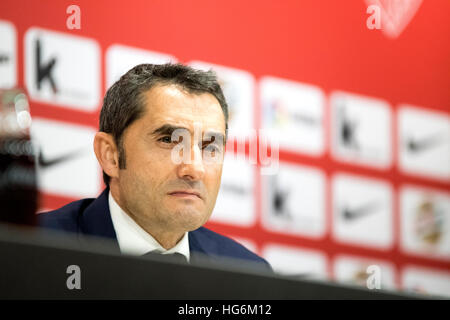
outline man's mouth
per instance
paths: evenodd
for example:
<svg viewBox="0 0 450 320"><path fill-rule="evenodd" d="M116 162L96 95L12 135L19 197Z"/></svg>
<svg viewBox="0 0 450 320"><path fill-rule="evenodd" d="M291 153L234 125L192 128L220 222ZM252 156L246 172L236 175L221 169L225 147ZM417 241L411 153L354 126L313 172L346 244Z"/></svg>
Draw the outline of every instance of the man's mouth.
<svg viewBox="0 0 450 320"><path fill-rule="evenodd" d="M202 198L199 192L192 190L176 190L178 191L173 191L167 194L169 194L169 195L181 198L187 198L198 199L202 199Z"/></svg>

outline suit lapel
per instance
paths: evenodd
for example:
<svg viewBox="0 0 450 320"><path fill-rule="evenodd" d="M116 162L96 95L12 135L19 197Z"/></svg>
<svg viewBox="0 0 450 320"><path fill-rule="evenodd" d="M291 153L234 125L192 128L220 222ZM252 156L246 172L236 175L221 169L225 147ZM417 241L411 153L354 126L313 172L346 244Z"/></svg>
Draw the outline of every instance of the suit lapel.
<svg viewBox="0 0 450 320"><path fill-rule="evenodd" d="M195 230L188 233L189 239L190 254L191 256L190 261L196 263L194 262L200 263L200 264L206 260L213 260L213 254L215 253L210 251L204 241L201 241L201 235L200 231L202 227L196 230Z"/></svg>
<svg viewBox="0 0 450 320"><path fill-rule="evenodd" d="M113 240L117 243L117 239L115 231L113 225L110 213L108 199L109 192L109 188L106 188L99 197L92 202L84 211L81 216L79 224L81 233L85 235L106 238Z"/></svg>

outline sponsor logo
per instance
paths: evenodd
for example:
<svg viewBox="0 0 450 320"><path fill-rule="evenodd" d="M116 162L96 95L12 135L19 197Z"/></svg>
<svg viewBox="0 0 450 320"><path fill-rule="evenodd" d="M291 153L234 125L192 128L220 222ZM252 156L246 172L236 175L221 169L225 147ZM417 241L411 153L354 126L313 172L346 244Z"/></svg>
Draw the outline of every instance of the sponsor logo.
<svg viewBox="0 0 450 320"><path fill-rule="evenodd" d="M279 141L280 147L291 151L304 153L316 156L322 155L324 148L324 95L320 88L309 85L267 76L262 78L260 82L260 98L262 106L262 126L268 131L270 136L274 137Z"/></svg>
<svg viewBox="0 0 450 320"><path fill-rule="evenodd" d="M8 89L12 88L16 86L17 77L16 54L16 43L17 33L14 25L8 21L0 20L0 84L0 88Z"/></svg>
<svg viewBox="0 0 450 320"><path fill-rule="evenodd" d="M399 168L404 172L410 174L423 176L429 179L435 179L447 181L450 179L450 119L447 114L428 110L422 108L405 105L399 107L398 116L398 130L399 152Z"/></svg>
<svg viewBox="0 0 450 320"><path fill-rule="evenodd" d="M100 101L100 50L98 45L94 40L69 34L32 27L25 33L25 81L31 100L50 104L60 107L74 109L85 112L91 112L96 110Z"/></svg>
<svg viewBox="0 0 450 320"><path fill-rule="evenodd" d="M419 204L416 209L414 223L414 232L417 238L425 245L431 248L433 248L440 244L443 238L443 231L445 214L441 208L440 208L434 203L428 199L420 203Z"/></svg>
<svg viewBox="0 0 450 320"><path fill-rule="evenodd" d="M342 209L342 217L349 222L357 219L374 213L382 207L380 203L378 202L373 202L360 206L351 209L346 206Z"/></svg>
<svg viewBox="0 0 450 320"><path fill-rule="evenodd" d="M356 164L381 168L387 168L391 163L391 112L388 104L380 100L368 97L340 92L334 92L330 98L332 126L332 155L339 160Z"/></svg>

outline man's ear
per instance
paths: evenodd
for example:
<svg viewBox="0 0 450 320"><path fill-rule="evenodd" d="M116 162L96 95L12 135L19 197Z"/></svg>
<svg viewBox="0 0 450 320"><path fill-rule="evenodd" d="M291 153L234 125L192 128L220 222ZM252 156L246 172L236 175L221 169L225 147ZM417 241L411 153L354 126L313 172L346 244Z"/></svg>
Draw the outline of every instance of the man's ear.
<svg viewBox="0 0 450 320"><path fill-rule="evenodd" d="M109 134L104 132L97 132L94 139L94 151L98 161L103 170L106 174L112 178L118 178L119 174L119 158L118 149L115 142L113 137Z"/></svg>

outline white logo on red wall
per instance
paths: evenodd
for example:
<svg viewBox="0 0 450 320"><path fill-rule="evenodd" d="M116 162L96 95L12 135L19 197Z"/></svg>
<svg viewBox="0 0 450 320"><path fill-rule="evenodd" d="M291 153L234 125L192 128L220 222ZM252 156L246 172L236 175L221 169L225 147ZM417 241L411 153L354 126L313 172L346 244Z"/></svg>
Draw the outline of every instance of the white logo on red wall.
<svg viewBox="0 0 450 320"><path fill-rule="evenodd" d="M420 187L408 186L402 188L400 194L401 228L401 246L405 252L450 259L450 195L444 192Z"/></svg>
<svg viewBox="0 0 450 320"><path fill-rule="evenodd" d="M381 18L381 24L383 32L389 37L393 38L397 38L401 34L411 21L417 12L420 6L421 6L422 0L365 0L367 5L375 5L380 8Z"/></svg>
<svg viewBox="0 0 450 320"><path fill-rule="evenodd" d="M106 88L108 88L124 74L136 65L144 63L157 64L161 64L171 62L176 62L176 58L170 55L126 46L118 44L114 44L107 49L106 56Z"/></svg>
<svg viewBox="0 0 450 320"><path fill-rule="evenodd" d="M221 181L221 185L215 207L210 220L225 223L243 226L249 226L253 224L255 220L254 197L254 173L255 167L249 163L243 155L239 155L226 153L223 165L223 171Z"/></svg>
<svg viewBox="0 0 450 320"><path fill-rule="evenodd" d="M51 104L59 107L75 109L79 111L91 112L96 110L100 102L100 49L96 41L91 39L33 27L28 30L25 35L25 81L31 100Z"/></svg>
<svg viewBox="0 0 450 320"><path fill-rule="evenodd" d="M97 131L92 128L53 120L38 118L33 118L33 122L31 130L33 142L37 147L38 153L38 164L37 168L38 178L38 184L40 191L54 195L76 198L97 197L101 186L100 179L101 173L92 147L94 136Z"/></svg>
<svg viewBox="0 0 450 320"><path fill-rule="evenodd" d="M428 110L407 105L400 105L398 113L398 132L399 168L404 172L409 174L418 175L439 180L450 181L450 118L448 114Z"/></svg>
<svg viewBox="0 0 450 320"><path fill-rule="evenodd" d="M293 276L298 276L305 278L328 279L327 262L327 258L323 252L319 251L276 244L267 244L262 251L262 256L270 263L276 273Z"/></svg>
<svg viewBox="0 0 450 320"><path fill-rule="evenodd" d="M333 226L333 235L338 241L360 246L360 245L377 247L386 249L392 245L393 239L393 227L392 222L393 218L392 203L392 188L388 183L381 181L367 178L344 174L337 174L332 180L333 217L334 221Z"/></svg>
<svg viewBox="0 0 450 320"><path fill-rule="evenodd" d="M450 297L450 273L445 271L428 268L419 267L415 266L408 266L403 270L402 277L402 286L404 290L409 291L427 295L435 295L445 297Z"/></svg>
<svg viewBox="0 0 450 320"><path fill-rule="evenodd" d="M16 38L17 33L15 28L13 24L7 21L0 20L0 84L0 88L8 89L14 87L16 84L17 79L16 72L17 57L16 52Z"/></svg>
<svg viewBox="0 0 450 320"><path fill-rule="evenodd" d="M260 82L260 90L262 126L275 141L279 141L280 147L288 150L318 156L324 152L325 145L324 138L324 105L325 101L324 94L320 88L309 85L272 77L263 77Z"/></svg>
<svg viewBox="0 0 450 320"><path fill-rule="evenodd" d="M255 83L253 75L246 71L212 64L199 61L193 61L188 64L194 68L204 70L209 70L211 69L217 73L218 80L220 84L228 104L229 122L229 136L239 136L244 134L250 129L254 128L253 122L254 106L254 83Z"/></svg>
<svg viewBox="0 0 450 320"><path fill-rule="evenodd" d="M374 265L379 267L381 271L380 275L381 289L392 289L390 290L396 289L394 268L391 263L365 257L340 255L335 259L334 266L334 275L336 280L343 283L360 285L361 286L366 287L368 278L371 274L368 271L368 267Z"/></svg>
<svg viewBox="0 0 450 320"><path fill-rule="evenodd" d="M302 166L281 163L278 174L263 177L263 184L262 201L263 207L263 225L265 229L286 234L290 234L317 238L323 236L325 232L325 197L326 179L324 173L318 169Z"/></svg>
<svg viewBox="0 0 450 320"><path fill-rule="evenodd" d="M333 92L330 98L331 115L332 131L332 155L339 160L352 163L385 169L391 165L392 157L391 111L389 105L385 101L365 96L340 92Z"/></svg>

